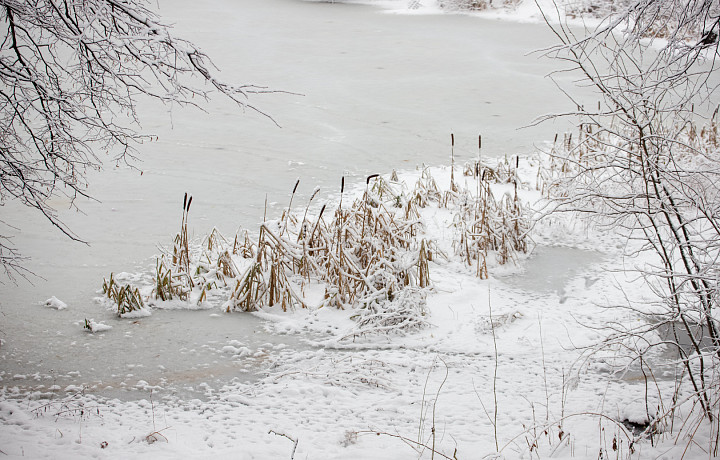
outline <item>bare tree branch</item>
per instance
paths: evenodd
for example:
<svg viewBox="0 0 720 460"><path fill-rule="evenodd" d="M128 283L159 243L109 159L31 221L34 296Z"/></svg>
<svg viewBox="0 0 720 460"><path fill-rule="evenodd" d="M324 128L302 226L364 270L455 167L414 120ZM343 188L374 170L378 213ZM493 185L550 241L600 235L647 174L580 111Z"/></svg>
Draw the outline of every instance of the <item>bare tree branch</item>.
<svg viewBox="0 0 720 460"><path fill-rule="evenodd" d="M133 144L147 137L137 131L136 98L144 94L161 102L195 106L197 100L207 100L213 91L229 98L241 107L271 118L250 102L250 95L271 92L262 86L228 84L215 77L214 67L208 56L190 42L173 36L169 28L147 6L146 0L0 0L0 149L0 207L11 200L17 200L41 213L59 230L73 240L81 241L59 218L48 199L59 196L68 198L73 208L77 197L88 197L86 172L102 168L100 152L112 152L112 160L127 162L134 158ZM4 245L0 263L7 270L17 270L18 253L9 245Z"/></svg>
<svg viewBox="0 0 720 460"><path fill-rule="evenodd" d="M651 326L629 327L620 324L608 326L612 333L605 345L632 347L641 361L647 350L658 345L644 337L665 327L688 335L691 349L686 351L678 341L664 340L682 350L678 364L686 369L696 401L707 419L713 421L720 401L716 392L720 359L720 317L717 313L720 288L720 145L718 134L717 88L720 83L717 74L718 38L720 31L720 3L716 0L636 0L617 2L624 7L615 11L588 35L578 40L566 24L545 19L561 43L543 52L570 64L571 71L580 73L581 81L595 90L601 100L597 106L576 102L580 129L574 141L570 136L553 147L552 156L565 167L554 188L556 211L576 213L593 218L595 222L622 231L628 239L640 242L641 252L651 251L657 260L640 268L642 276L658 297L658 305L646 312L652 317Z"/></svg>

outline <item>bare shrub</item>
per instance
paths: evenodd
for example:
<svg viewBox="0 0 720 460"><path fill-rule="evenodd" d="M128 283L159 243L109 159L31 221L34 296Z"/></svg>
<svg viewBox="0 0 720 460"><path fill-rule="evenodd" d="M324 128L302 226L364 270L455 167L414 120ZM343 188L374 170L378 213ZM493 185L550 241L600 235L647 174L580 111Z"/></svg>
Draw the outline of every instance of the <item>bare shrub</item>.
<svg viewBox="0 0 720 460"><path fill-rule="evenodd" d="M720 152L717 141L717 111L712 113L717 86L715 59L705 59L718 53L719 6L714 1L638 0L604 19L599 27L581 39L562 23L550 26L561 43L546 53L565 62L603 97L596 105L574 100L578 110L567 115L579 117L579 136L556 142L551 152L558 180L542 177L542 186L554 199L554 211L587 217L594 224L617 231L628 240L629 255L641 254L651 259L638 270L658 300L650 305L628 304L627 309L650 319L636 328L620 322L608 325L608 339L597 350L623 349L627 359L622 365L637 363L645 373L652 369L652 350L667 346L678 352L676 386L672 394L664 394L658 385L655 398L666 402L658 407L647 403L647 426L674 428L691 440L700 423L710 423L712 455L718 455L720 432L717 424L720 341L717 313L720 248L720 181ZM687 401L690 407L679 424L674 424L677 408Z"/></svg>

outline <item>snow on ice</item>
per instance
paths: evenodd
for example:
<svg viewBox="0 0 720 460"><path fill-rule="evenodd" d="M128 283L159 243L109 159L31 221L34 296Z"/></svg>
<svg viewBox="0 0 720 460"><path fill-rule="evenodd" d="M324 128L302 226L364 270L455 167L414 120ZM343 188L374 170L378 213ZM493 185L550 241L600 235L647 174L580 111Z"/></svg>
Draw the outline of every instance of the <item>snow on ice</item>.
<svg viewBox="0 0 720 460"><path fill-rule="evenodd" d="M634 311L609 307L650 298L652 294L624 270L629 261L622 256L623 241L612 234L588 229L573 220L559 219L535 225L529 254L518 253L504 266L489 260L488 276L482 280L457 252L457 226L452 210L435 202L422 209L423 237L437 245L436 257L429 263L430 281L417 327L398 333L358 333L358 309L324 306L322 289L307 285L308 308L283 309L268 305L252 313L226 313L221 297L229 287L208 290L207 299L155 301L143 309L99 321L86 320L87 329L95 334L78 334L69 350L52 350L62 361L73 360L89 372L58 375L34 370L31 354L27 372L10 374L0 370L0 451L6 458L220 458L245 459L552 458L679 458L690 441L709 446L707 427L698 424L693 440L660 438L656 444L639 435L648 428L648 406L654 411L667 402L646 396L648 385L672 393L675 384L668 356L658 352L652 379L619 354L592 348L605 338L601 327L616 323L638 323L644 320ZM542 197L535 187L538 163L524 156L520 163L520 199L528 206ZM139 285L144 297L151 294L154 264L148 272L118 274L117 279ZM449 166L427 168L443 193L451 189ZM210 318L212 331L199 339L194 335L196 312ZM151 365L116 365L122 358L133 360L137 349L158 360ZM438 12L433 1L413 1L411 14ZM400 180L412 188L426 168L400 173ZM136 329L170 329L171 334L147 333L152 343L136 340ZM473 191L476 183L456 166L454 171L460 186ZM101 349L106 359L88 363L83 350ZM124 334L123 348L107 349L110 334ZM515 192L510 184L495 184L493 192L497 198ZM107 366L113 370L100 381L90 379L90 372ZM61 311L67 305L53 296L43 304ZM197 358L203 363L182 369L175 364ZM526 19L532 16L525 1L518 14ZM289 160L290 168L307 166L304 161ZM399 2L371 2L397 9ZM43 347L43 336L32 338L35 347ZM110 310L113 306L104 299L98 303ZM693 450L694 459L708 455ZM242 338L235 331L247 328ZM53 334L50 324L44 334Z"/></svg>

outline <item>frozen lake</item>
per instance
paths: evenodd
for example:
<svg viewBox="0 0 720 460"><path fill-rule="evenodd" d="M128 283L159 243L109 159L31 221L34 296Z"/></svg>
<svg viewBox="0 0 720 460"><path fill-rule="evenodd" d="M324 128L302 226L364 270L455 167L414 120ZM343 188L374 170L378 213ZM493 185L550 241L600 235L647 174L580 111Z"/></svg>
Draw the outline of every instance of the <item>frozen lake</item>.
<svg viewBox="0 0 720 460"><path fill-rule="evenodd" d="M275 217L286 204L296 178L301 178L299 204L319 185L325 194L337 193L343 174L351 185L361 183L367 174L414 168L420 164L449 164L449 133L455 132L457 162L475 157L478 132L483 134L483 155L497 157L533 151L533 144L548 140L565 127L551 124L520 130L538 115L572 108L546 76L558 65L527 53L553 43L553 37L544 25L505 22L460 15L401 15L366 5L288 0L222 0L203 2L184 0L160 3L160 11L181 36L191 39L212 57L227 81L254 83L289 92L254 97L251 102L273 116L281 127L250 111L243 113L227 101L216 100L204 106L207 111L140 103L141 130L158 135L158 141L139 146L139 171L108 162L104 171L90 174L90 192L99 201L78 203L84 213L67 210L68 202L56 201L62 218L89 246L69 241L35 213L8 203L3 210L3 220L19 227L12 240L29 260L26 265L37 277L0 286L2 385L25 387L61 383L116 382L113 386L161 378L164 370L170 379L201 369L201 375L229 375L237 370L231 358L216 351L230 339L245 343L255 352L273 338L263 333L259 320L244 314L210 318L210 312L159 312L139 324L115 318L92 300L110 272L135 272L153 267L158 244L169 244L179 225L183 192L194 196L189 229L200 237L214 226L231 236L239 226L252 229L262 220L266 195L269 215ZM103 336L86 334L79 325L86 317L104 321L115 328ZM59 312L38 305L53 294L70 306ZM158 354L174 356L162 370L155 361ZM215 361L216 367L208 370L201 365Z"/></svg>

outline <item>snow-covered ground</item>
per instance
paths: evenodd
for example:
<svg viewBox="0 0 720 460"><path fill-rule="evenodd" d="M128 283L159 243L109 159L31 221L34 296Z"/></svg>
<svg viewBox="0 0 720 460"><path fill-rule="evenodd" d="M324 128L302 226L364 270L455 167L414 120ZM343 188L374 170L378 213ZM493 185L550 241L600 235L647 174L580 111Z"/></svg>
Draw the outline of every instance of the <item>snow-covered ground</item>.
<svg viewBox="0 0 720 460"><path fill-rule="evenodd" d="M220 300L189 309L187 304L166 305L148 317L119 319L97 299L103 278L115 272L122 280L146 285L153 273L158 244L168 245L180 225L180 200L186 190L194 196L189 226L199 239L215 225L228 236L240 225L254 232L264 213L277 219L298 176L302 180L296 203L303 207L316 186L323 188L322 199L335 204L341 175L357 187L367 174L400 170L411 185L418 164L440 165L432 171L441 188L449 187L449 135L454 130L458 164L475 158L477 133L483 132L483 156L494 158L520 153L530 185L536 179L526 161L534 147L565 127L548 125L517 131L536 116L564 109L567 103L544 76L556 65L526 54L553 41L543 25L439 13L428 5L422 15L395 2L384 2L385 10L349 2L219 1L161 3L161 12L213 57L225 74L304 95L277 94L258 101L284 127L280 129L260 117L242 116L220 100L209 104L207 114L177 109L170 115L150 105L142 105L144 129L159 133L159 142L140 147L142 173L113 165L90 180L99 202L82 205L87 215L62 215L92 246L66 242L39 219L9 205L3 215L27 220L15 241L32 258L27 267L46 279L1 287L0 452L10 458L419 458L454 458L603 458L627 457L633 422L645 421L646 380L634 373L613 375L610 356L583 353L604 336L597 328L611 322L639 322L638 317L605 307L649 296L624 269L634 262L622 257L623 241L563 221L534 229L535 251L509 266L491 266L489 279L481 280L452 251L454 232L449 210L432 204L421 212L426 236L452 257L429 263L432 285L427 298L428 328L407 335L385 334L342 340L355 326L352 310L266 308L257 313L225 313ZM639 441L632 448L639 458L679 458L688 441L667 439L659 445ZM654 387L673 389L674 381L663 374L660 355ZM537 20L527 1L515 17ZM523 199L533 203L540 194L526 189Z"/></svg>
<svg viewBox="0 0 720 460"><path fill-rule="evenodd" d="M620 422L645 420L644 383L635 376L611 375L612 356L593 356L578 364L582 349L602 340L602 332L595 329L613 321L640 321L635 317L617 318L619 309L607 310L602 306L623 304L625 297L616 284L632 288L632 280L624 278L620 246L611 236L585 233L559 222L536 229L536 251L528 257L518 253L519 263L503 266L490 262L490 279L479 280L475 270L454 254L452 209L435 204L422 209L423 237L436 243L438 252L430 267L432 285L427 298L428 328L408 334L373 334L347 339L355 330L354 311L323 307L284 312L278 307L265 307L252 321L277 341L260 345L227 326L248 313L224 313L218 302L208 310L181 312L187 324L166 324L156 335L185 334L200 314L222 325L211 337L209 367L182 374L169 372L163 363L160 375L148 381L132 374L138 369L130 366L118 390L110 380L87 386L50 384L40 377L34 384L4 387L0 412L4 425L2 451L9 455L36 458L73 458L89 456L175 458L179 457L258 458L358 458L411 458L430 455L427 445L449 458L491 458L499 451L504 458L530 458L531 452L562 458L597 458L599 448L611 452L614 438L620 452L627 453L630 431ZM154 343L145 345L169 367L180 356L196 351ZM126 348L106 357L110 363L116 355L136 356L132 334L125 334ZM432 170L441 190L449 190L449 167ZM634 446L635 452L652 458L662 451L643 442ZM672 388L674 381L659 373L655 385ZM120 277L142 286L142 275L126 274ZM524 200L538 199L538 192L527 190L521 194ZM148 318L118 320L141 327ZM472 190L474 180L461 176L460 182ZM404 175L404 183L413 184L418 173ZM169 315L169 311L155 309L152 317ZM90 335L104 337L117 332L99 331ZM520 177L532 178L532 167ZM104 394L119 396L116 400L98 396Z"/></svg>

